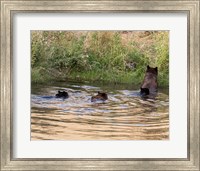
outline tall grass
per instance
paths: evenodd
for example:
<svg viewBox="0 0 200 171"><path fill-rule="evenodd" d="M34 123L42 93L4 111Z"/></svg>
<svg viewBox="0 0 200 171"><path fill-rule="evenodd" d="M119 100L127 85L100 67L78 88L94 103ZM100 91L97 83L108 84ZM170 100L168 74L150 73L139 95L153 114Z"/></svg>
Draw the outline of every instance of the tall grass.
<svg viewBox="0 0 200 171"><path fill-rule="evenodd" d="M136 32L104 31L79 31L75 32L55 31L32 31L31 38L31 44L32 42L31 50L32 82L38 82L38 83L50 81L65 81L69 80L88 81L96 81L118 83L131 83L136 85L140 84L143 78L147 65L157 66L159 70L159 84L162 86L168 86L169 55L168 38L168 32L150 32L147 36L146 32Z"/></svg>

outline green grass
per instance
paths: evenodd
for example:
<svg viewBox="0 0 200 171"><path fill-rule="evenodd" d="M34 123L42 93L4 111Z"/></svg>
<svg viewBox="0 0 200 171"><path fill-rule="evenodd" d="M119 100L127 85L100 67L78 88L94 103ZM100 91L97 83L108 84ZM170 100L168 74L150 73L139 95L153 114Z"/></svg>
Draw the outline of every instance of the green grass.
<svg viewBox="0 0 200 171"><path fill-rule="evenodd" d="M33 31L31 37L32 44L31 49L31 63L32 69L31 74L31 79L33 83L43 83L51 81L65 81L69 80L116 83L130 83L136 85L140 84L142 82L147 64L153 67L157 66L159 70L158 82L160 86L168 86L169 82L169 61L168 32L153 32L146 36L143 32L129 32L127 35L122 32L111 32L105 31L101 32L97 31L87 32L41 31ZM129 63L135 63L135 69L126 68Z"/></svg>

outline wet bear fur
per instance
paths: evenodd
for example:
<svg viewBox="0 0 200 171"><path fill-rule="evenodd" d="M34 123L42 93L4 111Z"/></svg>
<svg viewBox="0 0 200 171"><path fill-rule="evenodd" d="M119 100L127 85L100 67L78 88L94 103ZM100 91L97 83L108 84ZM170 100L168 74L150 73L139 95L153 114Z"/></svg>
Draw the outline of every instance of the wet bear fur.
<svg viewBox="0 0 200 171"><path fill-rule="evenodd" d="M67 92L63 91L58 91L57 95L56 93L56 98L68 98L69 96Z"/></svg>
<svg viewBox="0 0 200 171"><path fill-rule="evenodd" d="M95 96L92 96L91 101L91 102L100 101L104 101L108 99L108 97L106 93L97 92L99 93Z"/></svg>
<svg viewBox="0 0 200 171"><path fill-rule="evenodd" d="M158 69L157 67L153 68L148 65L146 71L143 82L141 86L141 90L140 93L144 95L148 95L148 94L157 92L158 86L157 79L158 73Z"/></svg>
<svg viewBox="0 0 200 171"><path fill-rule="evenodd" d="M140 91L141 96L143 97L149 95L150 93L148 88L141 88Z"/></svg>

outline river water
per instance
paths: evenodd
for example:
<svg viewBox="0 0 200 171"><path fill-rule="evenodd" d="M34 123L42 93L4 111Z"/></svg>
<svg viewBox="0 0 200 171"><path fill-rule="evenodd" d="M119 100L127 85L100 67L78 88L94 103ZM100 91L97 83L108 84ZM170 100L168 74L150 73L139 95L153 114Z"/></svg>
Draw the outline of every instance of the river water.
<svg viewBox="0 0 200 171"><path fill-rule="evenodd" d="M31 140L169 140L169 100L168 89L159 89L157 95L149 98L141 98L139 95L139 90L135 89L132 85L98 85L87 83L59 83L47 85L32 85L31 102ZM104 102L91 102L91 96L96 95L98 91L106 92L108 95L108 100ZM69 98L65 99L59 98L55 98L55 95L59 90L68 92Z"/></svg>

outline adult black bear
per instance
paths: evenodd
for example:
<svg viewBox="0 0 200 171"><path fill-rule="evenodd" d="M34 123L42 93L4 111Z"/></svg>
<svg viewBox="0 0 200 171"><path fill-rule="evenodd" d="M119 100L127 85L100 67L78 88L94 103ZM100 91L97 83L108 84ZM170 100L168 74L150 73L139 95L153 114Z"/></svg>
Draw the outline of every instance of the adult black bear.
<svg viewBox="0 0 200 171"><path fill-rule="evenodd" d="M158 73L158 69L157 67L153 68L151 68L148 64L147 68L143 83L142 83L141 87L141 91L140 92L142 96L142 94L145 95L150 95L148 94L153 93L157 92L158 85L157 80Z"/></svg>
<svg viewBox="0 0 200 171"><path fill-rule="evenodd" d="M100 101L104 101L108 99L108 97L106 93L97 92L99 93L95 96L92 96L91 101L92 102Z"/></svg>
<svg viewBox="0 0 200 171"><path fill-rule="evenodd" d="M67 92L63 91L64 92L58 91L58 94L56 94L56 98L68 98L69 96Z"/></svg>

